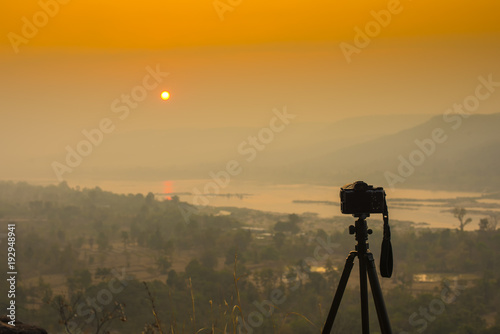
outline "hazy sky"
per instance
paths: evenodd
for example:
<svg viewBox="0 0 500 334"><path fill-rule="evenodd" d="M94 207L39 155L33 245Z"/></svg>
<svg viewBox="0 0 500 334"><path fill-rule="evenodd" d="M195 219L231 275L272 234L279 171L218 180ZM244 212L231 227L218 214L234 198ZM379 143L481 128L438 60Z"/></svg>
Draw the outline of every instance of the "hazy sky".
<svg viewBox="0 0 500 334"><path fill-rule="evenodd" d="M49 119L52 125L70 127L101 119L110 110L110 103L142 82L146 67L159 67L170 75L134 110L137 117L121 128L141 124L139 128L185 126L260 125L272 107L287 105L302 116L299 121L333 121L347 116L380 113L437 113L474 88L476 76L499 72L500 44L500 3L492 0L468 1L372 1L368 3L328 1L201 0L189 1L148 0L137 2L60 0L63 4L50 0L6 2L1 15L2 113L6 113L5 120L22 119L25 125L33 124L37 127ZM374 23L379 27L357 52L349 54L348 61L340 46L344 42L356 48L356 28L366 33ZM162 89L172 90L172 99L165 104L157 96ZM373 14L377 12L384 24L377 24ZM26 28L27 23L34 25L36 32Z"/></svg>
<svg viewBox="0 0 500 334"><path fill-rule="evenodd" d="M64 155L64 147L80 141L82 130L96 127L103 118L111 118L116 126L114 133L151 129L194 128L240 126L265 127L273 115L271 109L286 106L290 113L297 115L295 122L333 122L347 117L378 114L439 114L474 91L478 76L492 75L500 81L500 2L488 0L464 1L379 1L361 2L343 1L195 0L191 1L145 0L138 2L83 0L24 0L4 2L0 17L0 116L0 139L4 144L0 152L7 161L25 161L26 156ZM114 112L126 105L120 99L144 83L145 76L156 68L169 73L122 119L123 112ZM499 112L500 98L498 94L481 104L481 113ZM164 88L173 95L166 103L158 97ZM369 37L357 37L359 31ZM346 55L345 50L357 50Z"/></svg>

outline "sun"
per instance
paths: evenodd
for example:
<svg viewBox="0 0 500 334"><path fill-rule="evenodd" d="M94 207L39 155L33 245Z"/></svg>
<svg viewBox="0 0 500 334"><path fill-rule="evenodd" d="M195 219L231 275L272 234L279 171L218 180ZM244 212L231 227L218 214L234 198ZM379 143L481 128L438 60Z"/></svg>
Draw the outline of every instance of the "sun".
<svg viewBox="0 0 500 334"><path fill-rule="evenodd" d="M170 97L170 93L167 91L163 91L160 96L161 96L162 100L168 100Z"/></svg>

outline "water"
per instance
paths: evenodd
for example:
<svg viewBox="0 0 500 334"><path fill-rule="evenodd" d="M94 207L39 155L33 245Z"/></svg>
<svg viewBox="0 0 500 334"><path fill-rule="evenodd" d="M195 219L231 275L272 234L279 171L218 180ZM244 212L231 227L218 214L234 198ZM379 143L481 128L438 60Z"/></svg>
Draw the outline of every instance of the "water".
<svg viewBox="0 0 500 334"><path fill-rule="evenodd" d="M166 192L185 193L178 195L182 201L197 205L201 204L220 207L225 206L247 208L273 212L302 214L308 212L316 213L321 217L329 217L341 215L339 207L339 186L323 186L304 184L283 185L257 182L232 180L224 187L219 186L211 180L174 180L163 182L131 181L112 181L80 180L68 181L69 187L92 188L97 186L104 190L120 193L150 193L161 194ZM451 212L443 212L452 209L452 206L445 207L439 206L446 203L432 201L438 200L474 197L480 197L481 193L419 190L399 188L395 190L386 189L391 219L409 221L435 228L458 228L458 221ZM462 204L469 212L466 216L472 218L472 222L466 226L465 230L474 230L478 228L479 219L487 217L486 215L472 212L474 208L466 204ZM496 208L488 208L489 211L500 212L500 200L494 199L478 199L478 203L486 205L496 205ZM221 194L252 194L241 198L236 197L208 196L204 194L217 192ZM330 201L337 205L328 205L316 203L294 203L293 200L312 201ZM54 183L49 180L29 180L30 183L43 185ZM409 206L401 207L398 199L416 199L420 202L404 202ZM158 194L157 198L165 198Z"/></svg>
<svg viewBox="0 0 500 334"><path fill-rule="evenodd" d="M141 193L146 194L150 192L160 194L166 191L177 193L186 193L179 195L180 199L195 205L226 206L248 208L265 211L285 213L296 213L315 212L321 217L329 217L342 215L338 206L313 203L294 203L293 200L322 201L330 201L339 204L339 187L332 187L304 184L281 185L255 182L232 181L225 187L219 186L211 180L177 180L165 182L99 181L80 180L76 182L68 182L69 186L92 187L98 186L102 189L120 193ZM458 221L451 212L442 212L453 208L436 206L444 203L429 201L418 202L424 206L397 207L400 202L389 202L390 215L391 219L410 221L434 228L458 228ZM472 197L479 197L481 193L467 192L458 192L399 189L394 190L386 189L388 199L409 199L426 200L449 199ZM466 215L473 220L465 229L474 230L478 228L479 219L487 217L482 214L473 213ZM204 194L217 192L221 194L252 194L241 198L234 197L208 196ZM489 200L479 200L478 202L500 205L500 200ZM163 198L159 194L156 198ZM413 201L406 204L415 204ZM493 211L498 209L488 209Z"/></svg>

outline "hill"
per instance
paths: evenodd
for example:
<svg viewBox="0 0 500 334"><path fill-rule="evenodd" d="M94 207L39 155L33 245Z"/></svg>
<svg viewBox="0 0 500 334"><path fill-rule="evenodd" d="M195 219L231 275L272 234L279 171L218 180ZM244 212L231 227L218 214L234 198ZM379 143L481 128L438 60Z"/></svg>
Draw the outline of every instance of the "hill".
<svg viewBox="0 0 500 334"><path fill-rule="evenodd" d="M305 160L294 166L282 166L288 177L299 181L319 183L341 184L358 179L365 179L385 187L396 187L480 191L496 190L500 185L500 179L497 174L500 169L500 137L498 133L498 124L500 124L500 113L485 115L473 115L462 120L461 124L453 128L457 123L449 123L440 116L435 117L420 125L366 142L330 151L317 158Z"/></svg>

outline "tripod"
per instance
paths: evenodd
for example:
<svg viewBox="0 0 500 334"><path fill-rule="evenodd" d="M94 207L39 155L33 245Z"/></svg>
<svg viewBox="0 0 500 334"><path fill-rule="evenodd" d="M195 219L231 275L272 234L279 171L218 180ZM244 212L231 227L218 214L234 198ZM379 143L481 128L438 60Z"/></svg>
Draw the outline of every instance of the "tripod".
<svg viewBox="0 0 500 334"><path fill-rule="evenodd" d="M340 281L333 300L322 334L330 334L343 295L352 269L354 264L354 258L358 257L359 262L360 282L361 312L362 320L362 334L369 334L369 319L368 300L367 273L369 280L381 331L384 334L391 334L392 332L377 274L374 260L372 254L368 248L368 234L372 234L372 230L367 228L366 219L370 214L364 214L360 215L353 215L359 219L354 224L349 227L349 234L355 234L356 243L355 251L350 252L345 264Z"/></svg>

